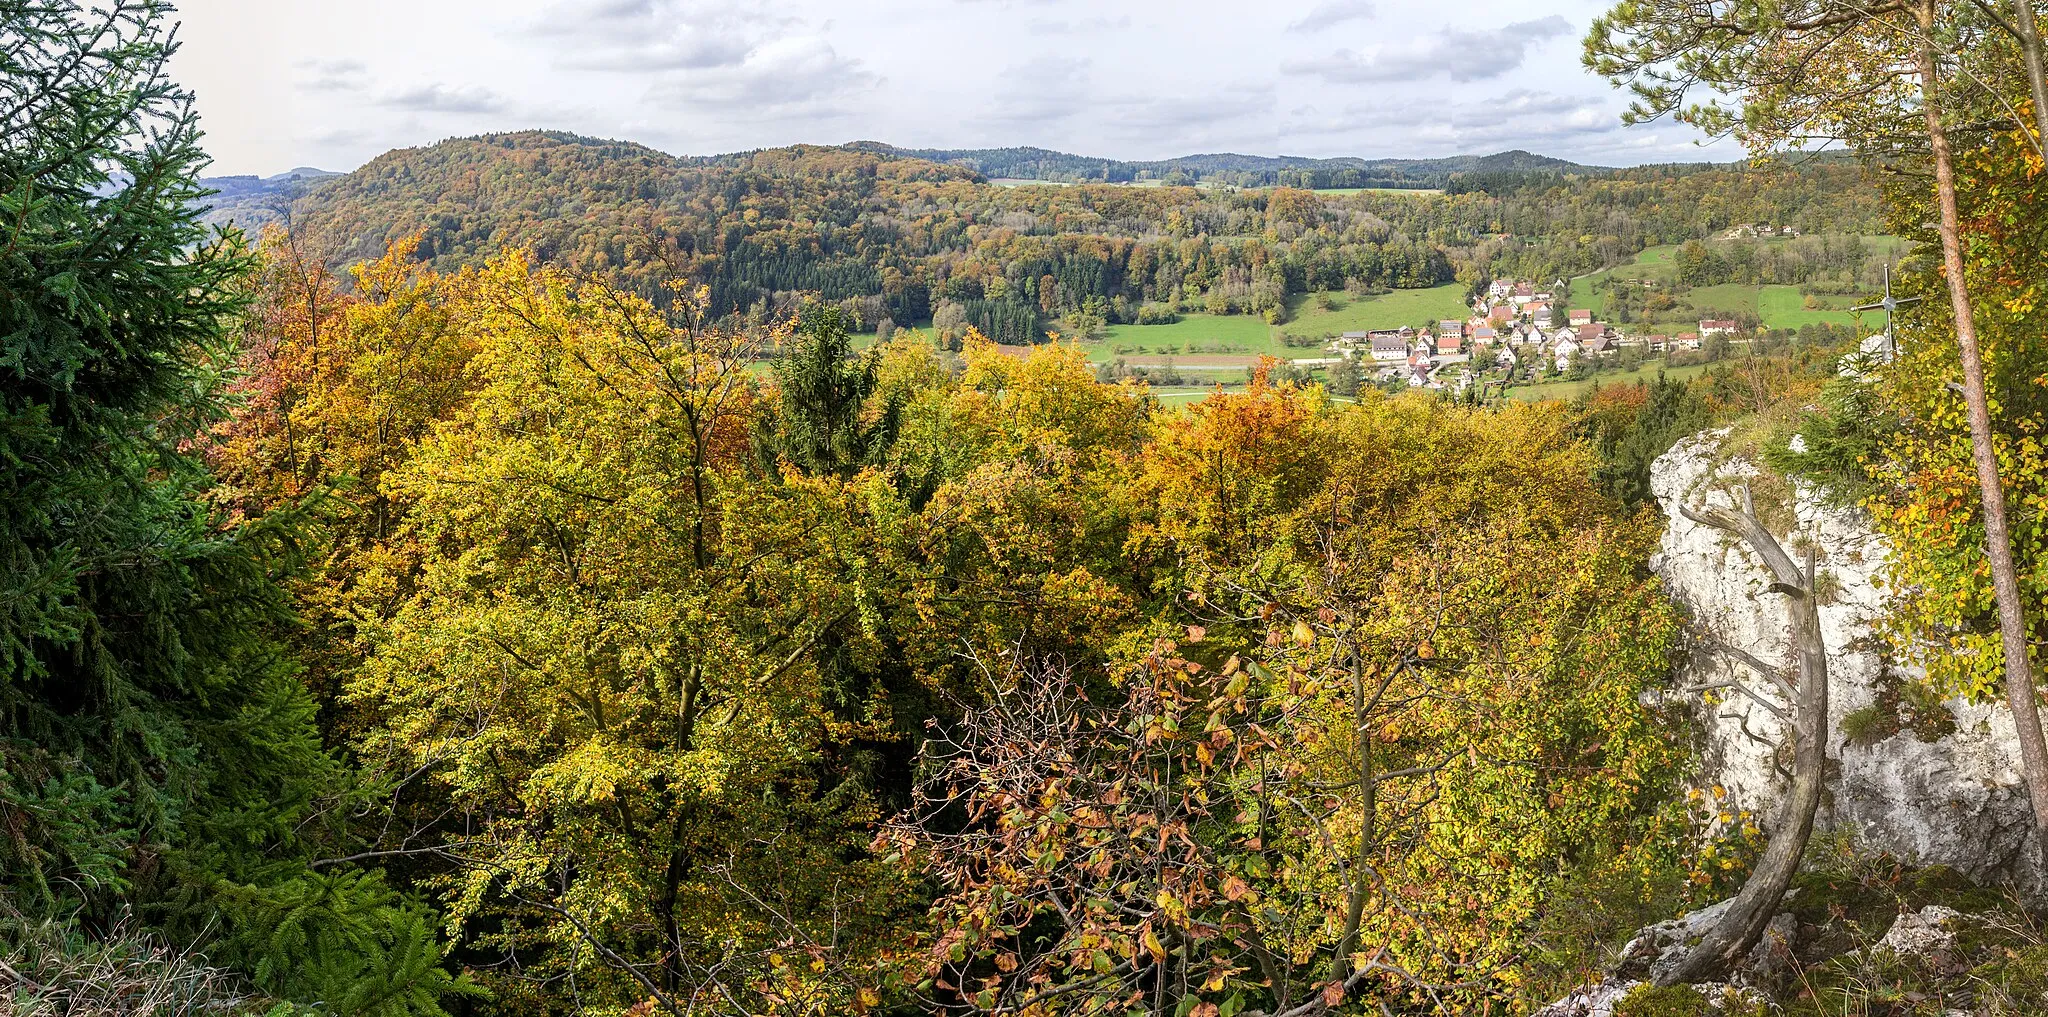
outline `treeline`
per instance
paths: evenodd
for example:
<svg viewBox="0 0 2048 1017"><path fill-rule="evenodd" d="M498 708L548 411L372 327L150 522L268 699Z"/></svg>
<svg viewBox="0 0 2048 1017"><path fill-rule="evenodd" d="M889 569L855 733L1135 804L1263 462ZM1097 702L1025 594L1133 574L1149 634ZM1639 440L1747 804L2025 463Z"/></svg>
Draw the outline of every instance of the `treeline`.
<svg viewBox="0 0 2048 1017"><path fill-rule="evenodd" d="M1895 252L1885 245L1874 244L1861 237L1828 235L1783 241L1739 240L1708 245L1694 240L1683 245L1673 256L1679 283L1690 286L1707 286L1732 283L1750 285L1801 285L1817 292L1868 293L1881 288L1885 267L1893 262Z"/></svg>
<svg viewBox="0 0 2048 1017"><path fill-rule="evenodd" d="M1225 153L1201 154L1154 161L1129 161L1083 156L1032 147L989 149L906 149L875 142L855 142L848 148L966 167L991 177L1071 183L1128 183L1142 181L1239 187L1289 186L1315 188L1350 187L1438 188L1467 175L1540 170L1562 173L1599 173L1603 170L1518 150L1483 156L1457 156L1433 159L1392 159L1273 157Z"/></svg>
<svg viewBox="0 0 2048 1017"><path fill-rule="evenodd" d="M845 304L866 328L931 320L945 303L1000 302L1008 320L1035 306L1039 320L1018 332L1035 336L1078 311L1109 323L1134 322L1145 306L1281 316L1294 295L1321 290L1383 291L1501 275L1543 278L1587 272L1627 259L1645 246L1709 237L1735 223L1765 221L1795 225L1810 233L1874 232L1875 198L1861 192L1855 168L1835 163L1761 169L1666 167L1570 177L1539 171L1512 187L1434 197L1370 192L1339 197L1295 188L1241 191L1109 186L1000 188L980 183L972 170L853 148L797 147L706 159L675 159L638 146L546 132L460 139L384 155L353 174L312 188L296 212L301 241L342 265L379 256L384 246L418 233L422 260L441 271L478 263L503 246L523 246L546 263L655 295L659 280L682 275L711 287L710 312L765 321L806 294Z"/></svg>

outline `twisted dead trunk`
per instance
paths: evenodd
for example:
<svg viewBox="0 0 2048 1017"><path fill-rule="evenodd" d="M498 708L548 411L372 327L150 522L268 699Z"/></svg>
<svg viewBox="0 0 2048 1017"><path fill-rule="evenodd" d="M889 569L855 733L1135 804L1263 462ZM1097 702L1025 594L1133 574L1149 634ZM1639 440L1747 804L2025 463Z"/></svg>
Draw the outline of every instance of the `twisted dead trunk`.
<svg viewBox="0 0 2048 1017"><path fill-rule="evenodd" d="M1803 572L1756 516L1748 489L1743 489L1742 511L1680 509L1686 519L1736 534L1761 557L1775 580L1769 590L1787 596L1787 613L1798 651L1799 670L1790 722L1795 748L1792 783L1778 830L1729 909L1677 966L1657 980L1664 985L1704 981L1719 977L1741 962L1778 912L1812 832L1823 789L1828 718L1827 661L1814 592L1816 569L1811 557Z"/></svg>

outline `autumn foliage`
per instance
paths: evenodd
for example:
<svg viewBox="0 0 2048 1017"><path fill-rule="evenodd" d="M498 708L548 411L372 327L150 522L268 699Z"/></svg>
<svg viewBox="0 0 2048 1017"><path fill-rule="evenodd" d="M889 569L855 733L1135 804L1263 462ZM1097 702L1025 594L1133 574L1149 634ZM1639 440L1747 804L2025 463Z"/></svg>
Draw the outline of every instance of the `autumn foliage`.
<svg viewBox="0 0 2048 1017"><path fill-rule="evenodd" d="M755 371L766 351L843 342L828 311L773 329L710 319L702 290L675 284L650 299L504 255L454 276L421 269L403 243L341 284L299 261L279 234L249 333L246 399L208 449L245 513L310 501L326 506L323 555L297 589L336 685L332 723L383 789L385 818L362 848L405 869L498 998L540 1006L571 979L585 1000L668 1009L837 1014L900 1006L937 1011L1299 1013L1370 999L1409 1009L1517 996L1529 922L1576 869L1658 849L1649 824L1676 750L1637 694L1664 669L1675 620L1640 565L1654 532L1606 498L1563 407L1486 411L1375 397L1344 410L1313 389L1265 381L1168 413L1141 384L1101 385L1078 348L1055 341L1018 358L973 335L955 363L916 332L874 349Z"/></svg>

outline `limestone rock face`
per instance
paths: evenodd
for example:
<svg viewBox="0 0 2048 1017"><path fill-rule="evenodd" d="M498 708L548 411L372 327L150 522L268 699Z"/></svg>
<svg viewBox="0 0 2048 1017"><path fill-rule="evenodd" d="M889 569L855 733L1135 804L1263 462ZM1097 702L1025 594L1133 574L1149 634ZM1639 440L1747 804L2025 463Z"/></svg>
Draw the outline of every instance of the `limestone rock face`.
<svg viewBox="0 0 2048 1017"><path fill-rule="evenodd" d="M1887 601L1878 584L1888 549L1859 510L1830 505L1819 490L1794 482L1788 504L1760 513L1796 560L1812 544L1823 576L1820 615L1829 655L1830 769L1840 766L1820 813L1822 829L1848 833L1865 850L1890 852L1910 864L1948 864L1977 881L2039 891L2038 877L2025 861L2031 849L2031 821L2011 715L2004 705L1940 704L1954 719L1890 732L1882 699L1918 676L1890 661L1871 632ZM1738 483L1759 474L1755 464L1721 454L1722 430L1683 440L1653 465L1651 485L1668 525L1653 566L1672 597L1688 609L1690 654L1664 697L1667 704L1691 704L1704 730L1698 786L1726 788L1725 810L1748 810L1768 832L1788 780L1787 726L1762 703L1788 709L1787 697L1727 648L1742 650L1796 680L1797 668L1782 596L1767 591L1771 581L1761 562L1733 536L1682 517L1679 506L1735 506ZM1749 694L1728 687L1706 694L1691 690L1740 680ZM1842 720L1858 713L1857 738L1847 737Z"/></svg>

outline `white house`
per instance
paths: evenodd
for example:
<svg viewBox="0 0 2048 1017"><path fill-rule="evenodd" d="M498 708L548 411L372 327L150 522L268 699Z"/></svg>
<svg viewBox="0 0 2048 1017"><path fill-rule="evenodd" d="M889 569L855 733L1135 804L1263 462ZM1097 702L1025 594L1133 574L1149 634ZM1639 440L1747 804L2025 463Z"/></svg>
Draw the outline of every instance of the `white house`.
<svg viewBox="0 0 2048 1017"><path fill-rule="evenodd" d="M1573 357L1581 351L1581 347L1575 338L1568 336L1559 341L1553 349L1554 359L1557 370L1562 371L1568 368Z"/></svg>
<svg viewBox="0 0 2048 1017"><path fill-rule="evenodd" d="M1700 320L1699 325L1699 336L1704 337L1716 335L1731 335L1738 330L1738 323L1732 320Z"/></svg>
<svg viewBox="0 0 2048 1017"><path fill-rule="evenodd" d="M1383 332L1369 336L1372 360L1389 362L1406 360L1409 355L1408 342L1397 333Z"/></svg>

